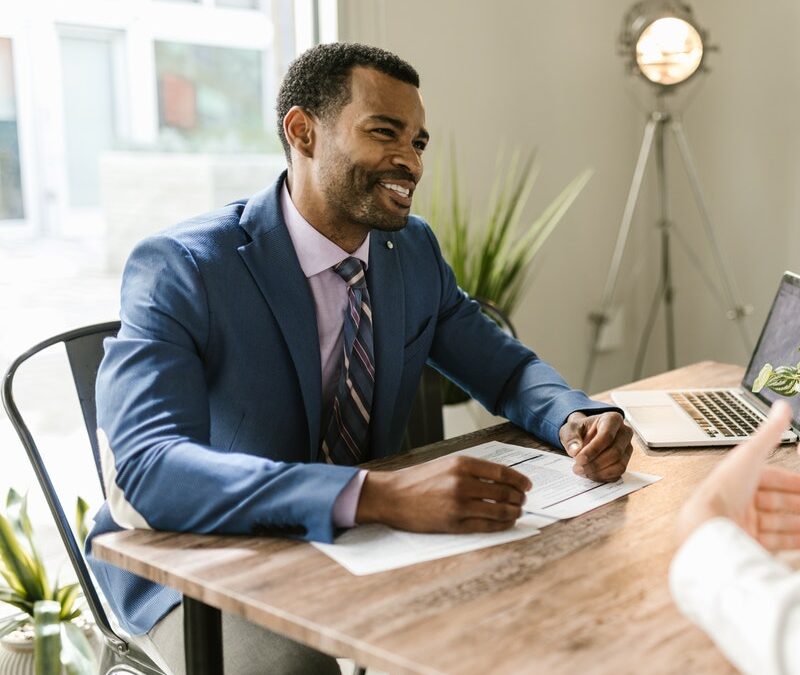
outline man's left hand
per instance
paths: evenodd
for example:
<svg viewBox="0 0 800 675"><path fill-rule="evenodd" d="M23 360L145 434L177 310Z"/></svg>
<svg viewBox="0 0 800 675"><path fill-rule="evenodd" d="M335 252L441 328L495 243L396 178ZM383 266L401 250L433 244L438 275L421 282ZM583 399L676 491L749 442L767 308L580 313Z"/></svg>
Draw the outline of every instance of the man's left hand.
<svg viewBox="0 0 800 675"><path fill-rule="evenodd" d="M634 433L617 411L588 416L580 412L575 412L570 415L560 430L559 437L568 454L575 459L573 470L576 474L599 482L611 482L617 480L625 471L632 453L631 439Z"/></svg>

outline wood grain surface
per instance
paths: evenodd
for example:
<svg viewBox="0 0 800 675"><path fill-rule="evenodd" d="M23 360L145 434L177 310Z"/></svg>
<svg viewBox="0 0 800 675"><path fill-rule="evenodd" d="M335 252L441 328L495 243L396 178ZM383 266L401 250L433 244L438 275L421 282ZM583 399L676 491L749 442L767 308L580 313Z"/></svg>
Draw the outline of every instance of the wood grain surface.
<svg viewBox="0 0 800 675"><path fill-rule="evenodd" d="M662 475L660 482L579 517L552 525L534 537L475 552L364 577L353 576L307 543L265 538L199 535L133 530L101 536L94 543L94 555L103 559L324 651L393 673L446 673L462 675L490 673L722 673L735 672L708 638L679 614L670 599L667 582L668 565L674 552L673 530L676 513L693 488L725 453L725 449L651 451L637 442L629 469ZM504 424L371 464L375 468L397 468L493 439L525 445L537 444L534 438L510 424ZM629 388L735 385L741 380L742 368L705 361L632 384ZM769 461L800 469L795 446L784 446L773 453Z"/></svg>

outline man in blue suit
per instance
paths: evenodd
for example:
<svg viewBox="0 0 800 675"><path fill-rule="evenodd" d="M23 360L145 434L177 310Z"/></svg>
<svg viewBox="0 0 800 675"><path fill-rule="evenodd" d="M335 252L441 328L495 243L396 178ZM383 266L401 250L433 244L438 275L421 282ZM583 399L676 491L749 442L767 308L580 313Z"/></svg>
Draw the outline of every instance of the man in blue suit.
<svg viewBox="0 0 800 675"><path fill-rule="evenodd" d="M423 367L427 361L488 408L576 458L576 472L598 480L614 480L624 472L631 453L631 433L618 411L572 390L552 368L482 315L477 304L460 290L427 223L409 214L428 138L416 71L393 54L363 45L332 44L312 48L291 65L278 97L279 130L289 167L273 186L251 198L190 220L140 243L129 257L122 283L121 331L109 341L97 381L98 431L108 500L99 513L91 536L125 527L216 533L261 533L330 542L340 528L375 522L422 532L472 532L508 529L520 515L529 480L511 469L477 459L449 458L395 472L363 471L352 465L398 452ZM173 670L183 668L179 594L93 559L92 568L119 621L132 634L149 633ZM236 672L337 672L333 659L227 615L223 620L225 661Z"/></svg>

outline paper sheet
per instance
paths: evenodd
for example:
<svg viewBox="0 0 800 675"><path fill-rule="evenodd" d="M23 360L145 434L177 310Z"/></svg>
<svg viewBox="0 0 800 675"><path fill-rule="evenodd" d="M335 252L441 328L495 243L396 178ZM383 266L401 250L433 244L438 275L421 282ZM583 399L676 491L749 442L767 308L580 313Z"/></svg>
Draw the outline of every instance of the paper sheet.
<svg viewBox="0 0 800 675"><path fill-rule="evenodd" d="M550 520L531 514L524 514L512 529L493 533L453 534L423 534L400 531L381 525L369 525L356 527L339 536L334 544L310 543L355 575L366 575L468 552L513 541L538 534L540 526L550 524Z"/></svg>
<svg viewBox="0 0 800 675"><path fill-rule="evenodd" d="M628 471L615 483L600 483L575 475L572 471L574 459L539 448L530 448L493 441L458 452L509 466L529 477L534 486L527 494L525 511L555 520L574 517L591 510L660 480L660 476Z"/></svg>
<svg viewBox="0 0 800 675"><path fill-rule="evenodd" d="M511 530L495 533L453 534L419 534L395 530L383 525L358 526L340 535L333 544L313 543L311 544L355 575L366 575L476 550L536 535L542 528L559 520L579 515L659 480L659 476L629 472L614 483L598 483L572 474L573 459L546 450L506 444L493 441L458 452L510 466L531 478L533 485L524 508L526 512Z"/></svg>

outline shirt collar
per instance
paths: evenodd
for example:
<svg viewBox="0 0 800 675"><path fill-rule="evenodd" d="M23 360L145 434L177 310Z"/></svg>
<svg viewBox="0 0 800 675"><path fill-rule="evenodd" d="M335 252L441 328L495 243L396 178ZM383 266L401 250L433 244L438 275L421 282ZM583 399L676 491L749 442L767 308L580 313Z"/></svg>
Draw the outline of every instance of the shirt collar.
<svg viewBox="0 0 800 675"><path fill-rule="evenodd" d="M341 248L314 228L300 213L292 200L285 180L281 190L281 206L284 219L302 270L307 278L311 277L338 264L343 260L351 256L358 258L368 268L370 234L368 233L364 241L355 252L351 254Z"/></svg>

